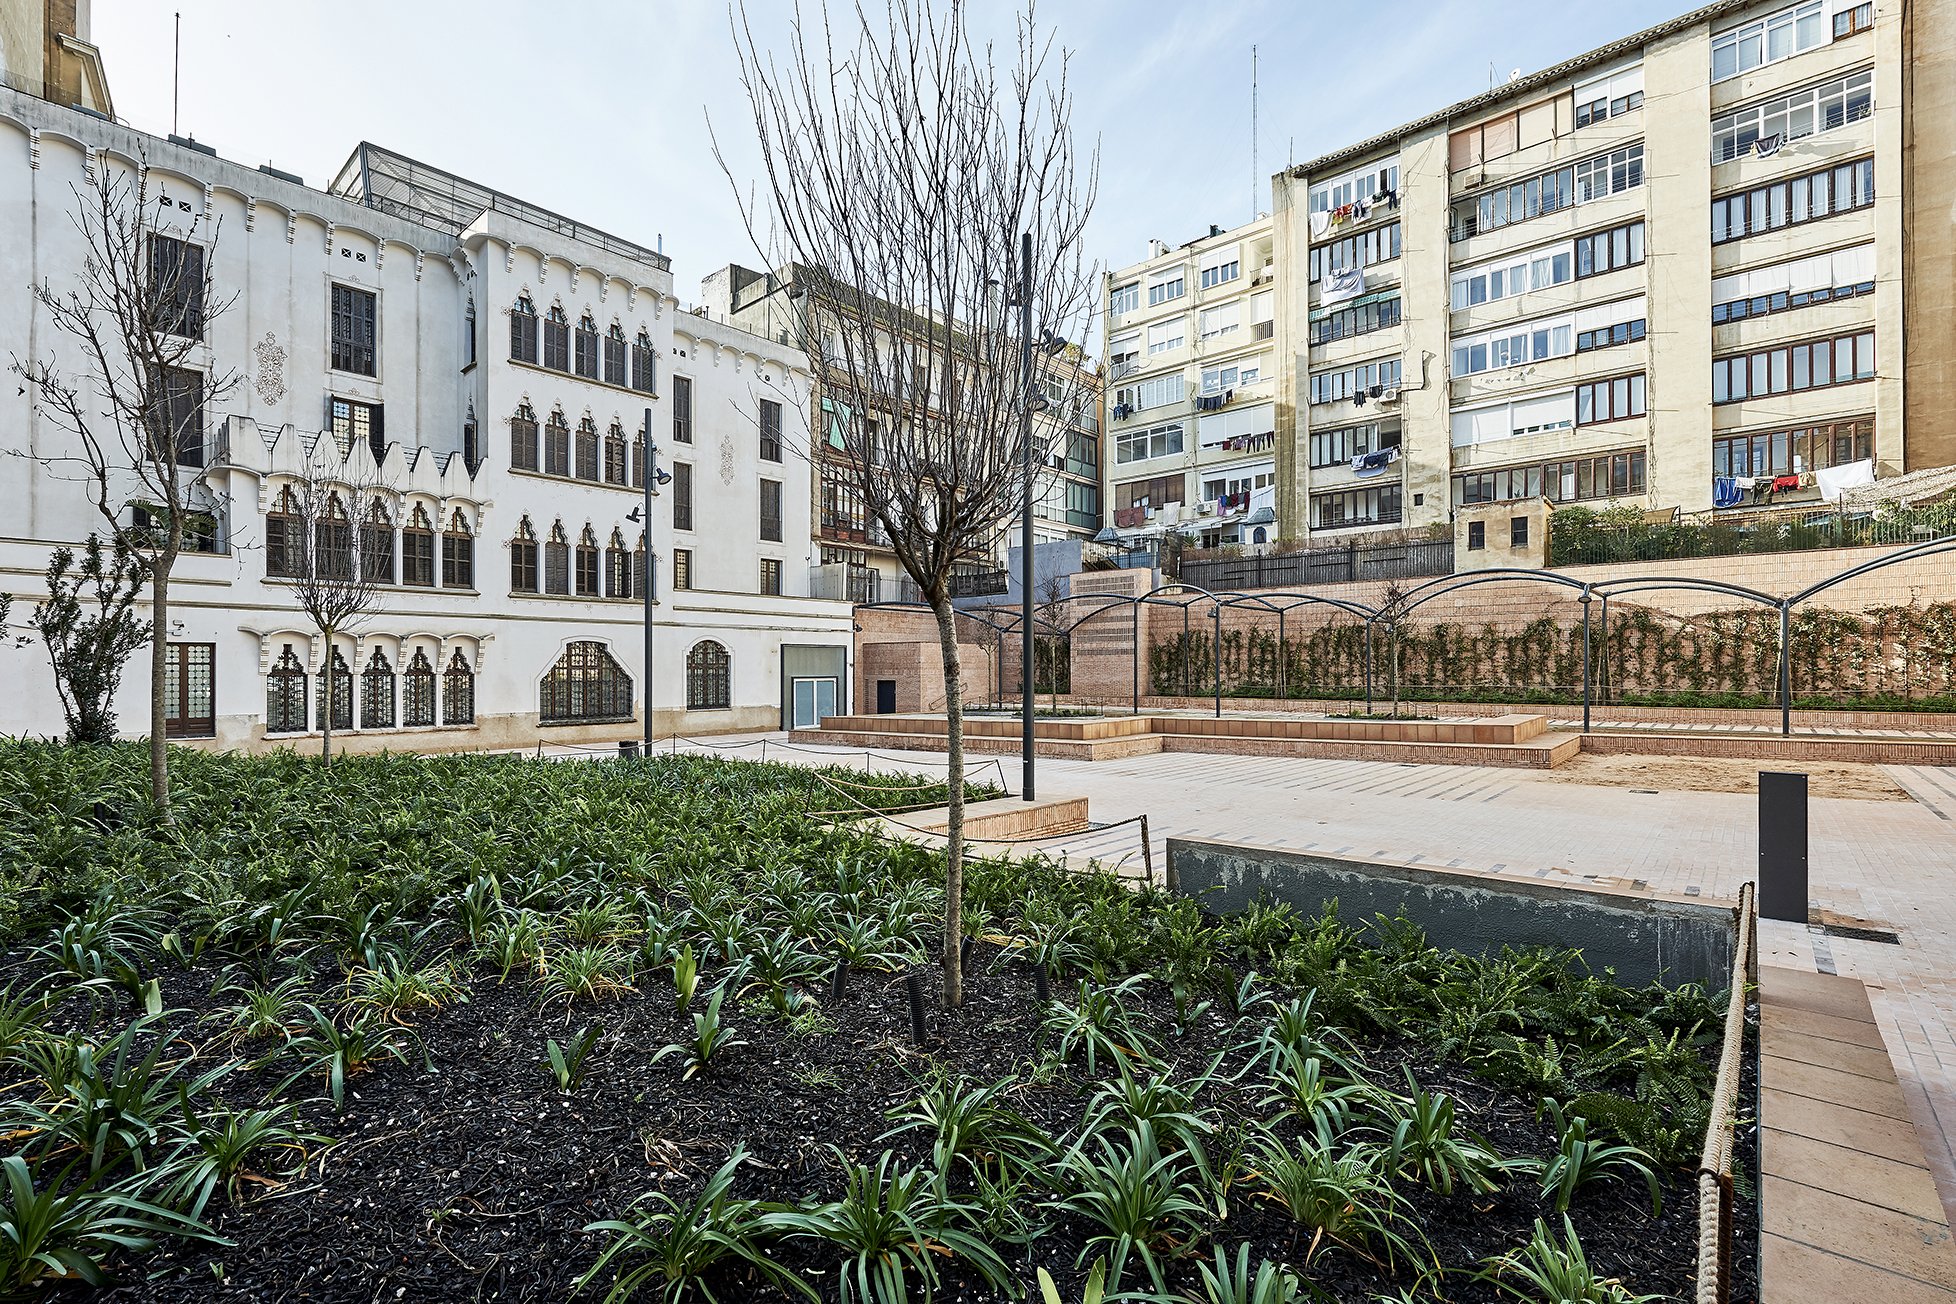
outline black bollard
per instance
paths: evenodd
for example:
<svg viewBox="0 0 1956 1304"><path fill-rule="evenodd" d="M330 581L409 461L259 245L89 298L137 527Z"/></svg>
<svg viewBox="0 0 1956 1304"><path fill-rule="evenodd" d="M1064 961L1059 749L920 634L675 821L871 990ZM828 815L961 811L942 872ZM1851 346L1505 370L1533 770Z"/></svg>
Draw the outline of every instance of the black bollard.
<svg viewBox="0 0 1956 1304"><path fill-rule="evenodd" d="M926 1040L927 1035L922 978L921 974L913 971L906 975L906 987L908 992L914 1041L921 1046Z"/></svg>
<svg viewBox="0 0 1956 1304"><path fill-rule="evenodd" d="M849 966L846 958L839 958L831 977L829 985L829 1004L838 1006L844 994L849 973Z"/></svg>
<svg viewBox="0 0 1956 1304"><path fill-rule="evenodd" d="M1052 999L1047 972L1043 963L1035 963L1033 967L1034 982L1037 996L1042 1006L1050 1003Z"/></svg>
<svg viewBox="0 0 1956 1304"><path fill-rule="evenodd" d="M1807 924L1809 916L1808 776L1803 773L1761 772L1758 777L1758 871L1757 904L1760 917Z"/></svg>

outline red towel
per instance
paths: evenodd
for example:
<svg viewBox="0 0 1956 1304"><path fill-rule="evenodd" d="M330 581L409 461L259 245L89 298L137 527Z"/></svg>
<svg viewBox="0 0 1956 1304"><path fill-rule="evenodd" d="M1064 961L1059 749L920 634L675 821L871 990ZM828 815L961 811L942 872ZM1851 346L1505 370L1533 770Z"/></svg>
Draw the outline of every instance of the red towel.
<svg viewBox="0 0 1956 1304"><path fill-rule="evenodd" d="M1799 489L1801 478L1797 475L1782 475L1774 478L1770 489L1774 493Z"/></svg>

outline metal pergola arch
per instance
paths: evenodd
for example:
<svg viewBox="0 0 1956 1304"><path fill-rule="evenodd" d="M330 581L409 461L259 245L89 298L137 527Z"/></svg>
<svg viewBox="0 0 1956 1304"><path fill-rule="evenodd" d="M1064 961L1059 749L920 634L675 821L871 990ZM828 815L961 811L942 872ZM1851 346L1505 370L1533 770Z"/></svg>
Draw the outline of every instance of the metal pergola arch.
<svg viewBox="0 0 1956 1304"><path fill-rule="evenodd" d="M1791 613L1794 608L1835 587L1883 569L1956 550L1956 534L1914 545L1900 552L1859 564L1788 596L1777 596L1742 585L1710 578L1666 575L1634 575L1589 582L1546 570L1503 567L1433 578L1404 593L1393 614L1399 618L1447 594L1494 583L1535 583L1572 591L1582 607L1583 649L1583 732L1591 731L1594 690L1591 603L1600 603L1601 636L1607 643L1610 601L1639 593L1677 591L1714 594L1775 609L1779 616L1777 683L1783 736L1791 736ZM1364 670L1367 714L1374 704L1374 627L1386 608L1322 594L1288 590L1250 593L1212 590L1179 582L1159 585L1140 595L1078 594L1059 599L1058 605L1091 604L1091 609L1068 621L1035 617L1034 630L1067 637L1087 621L1126 605L1132 617L1132 711L1139 714L1140 682L1139 614L1143 606L1173 606L1183 610L1184 648L1190 631L1190 609L1207 603L1215 638L1214 713L1221 716L1221 614L1227 607L1273 612L1278 616L1278 700L1287 700L1284 622L1289 612L1308 606L1330 606L1365 621ZM1024 617L1013 607L958 609L953 613L993 631L999 647L996 686L999 699L1003 698L1003 637L1020 632ZM931 609L923 603L893 601L861 604L865 609L890 609L927 613ZM1190 696L1185 656L1183 696Z"/></svg>

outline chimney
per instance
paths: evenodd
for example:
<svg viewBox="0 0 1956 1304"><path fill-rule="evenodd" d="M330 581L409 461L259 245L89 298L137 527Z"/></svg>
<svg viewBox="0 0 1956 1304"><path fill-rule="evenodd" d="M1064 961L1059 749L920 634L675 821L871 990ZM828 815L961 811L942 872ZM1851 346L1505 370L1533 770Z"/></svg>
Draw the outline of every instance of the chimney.
<svg viewBox="0 0 1956 1304"><path fill-rule="evenodd" d="M1158 239L1149 241L1149 249L1148 256L1151 260L1167 253L1167 245Z"/></svg>

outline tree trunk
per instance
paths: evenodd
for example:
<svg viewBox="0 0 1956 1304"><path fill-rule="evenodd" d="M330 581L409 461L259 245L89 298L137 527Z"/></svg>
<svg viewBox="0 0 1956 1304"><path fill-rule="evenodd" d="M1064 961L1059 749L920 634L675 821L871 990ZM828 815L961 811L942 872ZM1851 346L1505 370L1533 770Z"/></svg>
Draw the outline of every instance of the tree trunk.
<svg viewBox="0 0 1956 1304"><path fill-rule="evenodd" d="M333 631L325 630L321 632L325 645L325 656L322 668L322 681L324 688L320 701L320 724L322 735L322 760L325 767L330 768L332 724L336 685L333 678Z"/></svg>
<svg viewBox="0 0 1956 1304"><path fill-rule="evenodd" d="M162 824L171 822L167 744L166 687L169 664L169 630L168 599L169 573L175 557L165 553L159 557L151 575L152 605L149 760L150 764L150 793L156 817Z"/></svg>
<svg viewBox="0 0 1956 1304"><path fill-rule="evenodd" d="M1391 633L1391 663L1390 668L1393 696L1393 704L1392 713L1395 720L1399 718L1401 713L1400 665L1400 644L1398 627L1395 623Z"/></svg>
<svg viewBox="0 0 1956 1304"><path fill-rule="evenodd" d="M942 963L944 974L943 1003L949 1009L962 1004L961 948L962 944L963 835L964 816L961 669L952 607L947 597L934 594L931 605L937 621L945 686L945 707L947 722L947 797L945 906Z"/></svg>

